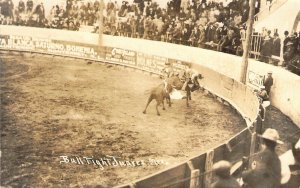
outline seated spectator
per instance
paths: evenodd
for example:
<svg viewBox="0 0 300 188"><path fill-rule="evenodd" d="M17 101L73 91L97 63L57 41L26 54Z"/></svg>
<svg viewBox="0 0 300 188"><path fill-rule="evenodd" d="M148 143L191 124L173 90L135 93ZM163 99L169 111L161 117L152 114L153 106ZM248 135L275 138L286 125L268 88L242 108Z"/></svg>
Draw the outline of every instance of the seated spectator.
<svg viewBox="0 0 300 188"><path fill-rule="evenodd" d="M265 86L260 86L260 89L257 93L258 97L262 100L260 101L268 101L269 99L269 97L265 88Z"/></svg>
<svg viewBox="0 0 300 188"><path fill-rule="evenodd" d="M279 140L279 136L278 132L274 129L269 128L261 135L258 136L262 138L263 150L256 154L250 157L252 157L251 169L243 172L242 176L245 188L280 188L281 168L281 164L278 156L275 151L276 144L282 144L283 142Z"/></svg>
<svg viewBox="0 0 300 188"><path fill-rule="evenodd" d="M215 174L217 178L217 181L212 184L211 187L212 188L240 188L240 186L238 182L230 175L231 164L227 161L223 161L225 160L217 162L213 166L213 171Z"/></svg>

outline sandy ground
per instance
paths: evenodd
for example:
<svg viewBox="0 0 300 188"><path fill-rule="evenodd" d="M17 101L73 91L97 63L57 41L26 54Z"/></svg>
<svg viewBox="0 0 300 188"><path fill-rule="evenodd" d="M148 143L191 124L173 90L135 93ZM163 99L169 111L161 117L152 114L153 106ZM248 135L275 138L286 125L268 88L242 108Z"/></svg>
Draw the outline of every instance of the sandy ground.
<svg viewBox="0 0 300 188"><path fill-rule="evenodd" d="M142 112L148 97L147 91L162 82L161 80L148 74L128 69L100 64L88 64L84 61L49 56L9 54L1 54L1 173L1 185L16 187L80 187L87 185L106 187L110 187L128 182L174 165L220 144L244 128L244 120L231 108L223 105L211 97L200 91L193 94L190 108L186 108L184 99L173 101L173 106L164 111L160 108L161 116L157 116L155 110L155 103L150 104L146 116ZM120 161L136 161L126 166L101 166L92 164L96 161L108 156L114 156ZM281 121L282 114L278 113L273 119L278 119L279 123L287 123ZM68 156L69 163L64 163L61 156ZM84 157L93 158L88 165ZM80 159L84 163L79 165ZM293 123L289 122L286 128Z"/></svg>

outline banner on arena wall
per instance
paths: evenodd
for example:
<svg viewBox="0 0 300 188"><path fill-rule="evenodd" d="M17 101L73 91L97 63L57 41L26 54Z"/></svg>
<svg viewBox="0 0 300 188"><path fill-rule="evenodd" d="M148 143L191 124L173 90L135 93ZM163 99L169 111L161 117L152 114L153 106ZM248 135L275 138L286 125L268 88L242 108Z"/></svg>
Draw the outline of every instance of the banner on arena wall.
<svg viewBox="0 0 300 188"><path fill-rule="evenodd" d="M47 53L60 55L64 55L76 57L88 58L98 60L104 60L105 56L104 50L99 49L97 45L88 45L62 41L58 41L47 39L38 38L25 36L16 36L4 35L0 35L0 47L3 48L8 49L23 50L35 52Z"/></svg>
<svg viewBox="0 0 300 188"><path fill-rule="evenodd" d="M258 87L264 85L264 78L265 78L264 76L259 74L252 71L250 71L248 72L248 76L247 83L251 86L256 88L260 88Z"/></svg>
<svg viewBox="0 0 300 188"><path fill-rule="evenodd" d="M167 58L152 55L148 55L140 52L138 53L137 54L137 67L146 71L147 71L155 73L160 74L164 68L167 61Z"/></svg>
<svg viewBox="0 0 300 188"><path fill-rule="evenodd" d="M131 66L136 66L136 52L128 50L118 48L106 47L105 50L105 60L109 61L110 62L114 62L120 64Z"/></svg>
<svg viewBox="0 0 300 188"><path fill-rule="evenodd" d="M180 72L182 70L186 70L186 69L191 67L191 63L186 62L173 59L168 59L169 64L172 65L174 71L176 72Z"/></svg>

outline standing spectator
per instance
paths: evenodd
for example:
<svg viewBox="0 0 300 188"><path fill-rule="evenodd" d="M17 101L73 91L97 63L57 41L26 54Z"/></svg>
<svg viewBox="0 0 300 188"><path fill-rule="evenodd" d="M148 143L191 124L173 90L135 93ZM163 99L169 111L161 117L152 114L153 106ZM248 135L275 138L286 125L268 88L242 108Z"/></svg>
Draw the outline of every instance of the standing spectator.
<svg viewBox="0 0 300 188"><path fill-rule="evenodd" d="M132 15L129 21L131 30L131 37L135 37L136 35L137 24L137 20L136 20L135 16Z"/></svg>
<svg viewBox="0 0 300 188"><path fill-rule="evenodd" d="M211 188L240 188L240 186L238 182L230 175L230 171L231 165L228 161L223 161L225 160L217 162L213 166L213 170L215 174L217 177L217 181L215 182L211 185Z"/></svg>
<svg viewBox="0 0 300 188"><path fill-rule="evenodd" d="M28 13L32 12L33 8L33 0L27 0L26 4L27 10L26 8L27 13Z"/></svg>
<svg viewBox="0 0 300 188"><path fill-rule="evenodd" d="M150 16L149 16L147 17L146 17L143 24L144 24L144 30L143 39L148 39L149 38L149 34L151 31L151 29L152 21Z"/></svg>
<svg viewBox="0 0 300 188"><path fill-rule="evenodd" d="M267 33L267 34L264 38L261 49L260 53L261 57L261 61L266 62L264 63L269 63L269 60L272 54L272 44L273 46L272 38L270 36L271 32L270 29Z"/></svg>
<svg viewBox="0 0 300 188"><path fill-rule="evenodd" d="M14 5L12 1L13 0L7 0L7 3L8 7L7 5L8 10L7 8L8 12L9 24L11 24L13 19L14 15L13 16Z"/></svg>
<svg viewBox="0 0 300 188"><path fill-rule="evenodd" d="M278 132L274 129L269 128L261 135L263 147L262 151L252 156L253 160L251 165L251 169L247 170L248 171L243 172L242 177L245 184L247 188L280 188L281 168L281 163L278 156L275 151L276 144L282 144L283 142L279 140L279 136Z"/></svg>
<svg viewBox="0 0 300 188"><path fill-rule="evenodd" d="M18 6L18 10L20 14L24 12L25 10L25 2L24 4L23 0L20 0Z"/></svg>
<svg viewBox="0 0 300 188"><path fill-rule="evenodd" d="M276 56L280 56L281 42L281 41L277 32L273 34L275 35L274 36L272 50L272 55Z"/></svg>
<svg viewBox="0 0 300 188"><path fill-rule="evenodd" d="M287 44L290 40L289 36L289 32L287 31L285 31L284 34L285 38L284 36L283 47L283 53L287 52L286 51L286 46Z"/></svg>
<svg viewBox="0 0 300 188"><path fill-rule="evenodd" d="M268 95L269 97L270 95L270 91L273 84L273 79L271 70L270 72L269 70L267 78L265 79L264 84L266 91Z"/></svg>

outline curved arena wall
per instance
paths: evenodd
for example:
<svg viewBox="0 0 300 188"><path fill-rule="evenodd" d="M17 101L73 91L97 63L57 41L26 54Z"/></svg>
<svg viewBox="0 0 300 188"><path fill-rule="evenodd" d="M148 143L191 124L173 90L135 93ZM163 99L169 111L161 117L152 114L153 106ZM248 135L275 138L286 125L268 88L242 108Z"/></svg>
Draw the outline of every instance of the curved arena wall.
<svg viewBox="0 0 300 188"><path fill-rule="evenodd" d="M137 54L137 61L143 60L149 62L149 61L162 62L165 60L164 58L182 61L191 63L192 66L205 67L215 71L235 80L239 80L241 70L240 66L242 61L241 57L231 55L208 50L162 42L120 37L109 36L103 35L103 46L124 49L140 53L140 55ZM300 77L287 71L281 67L277 67L250 59L247 75L247 85L251 85L253 81L251 75L256 77L262 77L266 75L268 71L273 71L274 84L271 90L271 104L282 111L285 114L292 119L295 124L300 128L300 97ZM49 29L44 29L27 27L9 26L0 25L0 35L21 36L25 36L52 40L52 42L62 42L70 44L79 44L82 46L88 46L98 48L98 35L94 34L81 32ZM40 50L45 53L63 54L60 50L55 51L47 49ZM93 57L86 53L84 58L96 59ZM103 54L96 58L99 60L105 60ZM143 69L146 67L142 65L138 65L138 68ZM152 57L141 57L141 55L149 55ZM18 50L18 46L14 48L8 47L5 49L9 48ZM155 71L153 67L147 71ZM34 48L35 51L40 49ZM260 82L259 78L256 81Z"/></svg>
<svg viewBox="0 0 300 188"><path fill-rule="evenodd" d="M87 59L93 61L105 62L138 69L152 73L159 74L166 62L170 62L178 69L182 69L188 66L199 71L205 77L201 81L201 86L217 97L220 101L231 104L244 118L248 126L238 134L226 142L211 150L193 157L182 163L168 169L147 177L137 180L131 184L135 187L157 187L176 182L172 187L189 187L200 185L207 187L213 178L211 173L204 173L210 171L213 163L222 159L228 160L232 162L250 154L255 150L254 143L255 138L252 132L257 127L261 127L262 122L258 115L259 111L259 102L256 96L249 87L237 81L240 69L239 65L240 59L239 57L207 50L159 42L119 37L103 36L103 46L98 47L98 34L36 28L32 28L9 26L0 26L0 50L9 50L48 54L79 58ZM255 67L252 62L250 68L255 69ZM120 187L129 187L132 185L128 184ZM186 180L177 182L175 180Z"/></svg>

